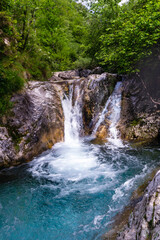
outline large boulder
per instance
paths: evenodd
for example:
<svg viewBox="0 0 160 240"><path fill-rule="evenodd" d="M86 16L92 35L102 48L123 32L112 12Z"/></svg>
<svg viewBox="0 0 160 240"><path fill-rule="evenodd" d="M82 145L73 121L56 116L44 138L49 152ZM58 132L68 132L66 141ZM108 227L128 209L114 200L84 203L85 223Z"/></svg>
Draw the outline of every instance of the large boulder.
<svg viewBox="0 0 160 240"><path fill-rule="evenodd" d="M146 79L136 75L128 78L123 82L122 105L121 116L120 127L121 133L121 137L126 140L141 141L153 141L153 139L159 138L160 128L160 96L156 93L160 91L160 83L156 85L155 94L151 93L149 86L145 80ZM157 79L151 79L148 83L152 82L153 86Z"/></svg>
<svg viewBox="0 0 160 240"><path fill-rule="evenodd" d="M22 162L30 161L33 157L50 148L57 142L63 140L63 136L64 122L63 112L60 99L54 86L53 82L28 82L28 84L23 91L14 95L11 100L13 103L13 107L11 111L7 116L3 116L0 120L0 168L16 165Z"/></svg>

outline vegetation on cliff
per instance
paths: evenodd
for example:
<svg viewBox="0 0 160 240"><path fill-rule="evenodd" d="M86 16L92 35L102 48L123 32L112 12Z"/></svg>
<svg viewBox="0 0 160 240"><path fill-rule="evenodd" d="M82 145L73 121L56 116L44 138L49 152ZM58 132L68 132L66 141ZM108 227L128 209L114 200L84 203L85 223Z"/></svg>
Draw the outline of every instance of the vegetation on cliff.
<svg viewBox="0 0 160 240"><path fill-rule="evenodd" d="M160 42L160 0L130 0L127 4L120 5L120 0L97 0L99 1L90 0L88 8L78 1L74 0L24 0L1 0L0 5L0 112L2 115L10 105L9 100L12 93L22 88L25 81L30 80L47 80L51 75L53 71L80 68L93 67L97 65L103 66L106 71L121 73L128 73L137 71L137 64L153 52L158 55Z"/></svg>

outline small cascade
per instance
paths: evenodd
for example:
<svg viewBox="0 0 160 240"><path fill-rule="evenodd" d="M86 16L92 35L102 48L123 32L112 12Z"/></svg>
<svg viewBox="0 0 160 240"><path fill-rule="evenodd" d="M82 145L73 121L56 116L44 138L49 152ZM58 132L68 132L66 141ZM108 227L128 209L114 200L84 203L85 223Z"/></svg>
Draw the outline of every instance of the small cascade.
<svg viewBox="0 0 160 240"><path fill-rule="evenodd" d="M92 135L95 135L100 125L102 124L106 117L106 114L108 114L107 118L110 120L109 133L108 141L114 145L115 145L120 147L124 145L119 137L119 132L117 128L118 123L120 118L121 106L121 88L122 84L121 82L117 82L117 83L114 90L112 94L108 99L104 108L100 116L98 121L95 126L94 131L93 129Z"/></svg>
<svg viewBox="0 0 160 240"><path fill-rule="evenodd" d="M83 126L82 118L81 99L81 91L79 85L74 86L72 83L70 86L69 84L69 88L68 97L66 93L63 94L62 103L63 110L64 114L65 121L64 122L64 133L65 143L72 143L79 142L80 133L82 132Z"/></svg>
<svg viewBox="0 0 160 240"><path fill-rule="evenodd" d="M120 119L121 106L121 102L122 90L121 91L122 83L118 81L115 87L114 91L111 96L110 98L110 102L109 106L111 113L109 116L109 119L111 123L109 129L109 136L108 141L114 145L119 146L117 147L122 147L123 145L121 138L119 136L119 132L117 128L118 123Z"/></svg>
<svg viewBox="0 0 160 240"><path fill-rule="evenodd" d="M101 124L105 119L106 114L108 111L108 107L110 103L111 99L111 96L110 96L107 101L105 106L101 114L97 123L96 124L94 129L93 130L92 135L95 135L98 129Z"/></svg>

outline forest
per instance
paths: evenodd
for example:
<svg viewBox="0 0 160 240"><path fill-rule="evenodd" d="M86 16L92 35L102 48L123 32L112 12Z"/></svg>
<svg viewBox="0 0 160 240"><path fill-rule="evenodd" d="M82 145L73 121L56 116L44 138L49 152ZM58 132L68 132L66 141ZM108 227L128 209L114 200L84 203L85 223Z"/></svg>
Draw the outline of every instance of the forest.
<svg viewBox="0 0 160 240"><path fill-rule="evenodd" d="M97 66L103 67L105 71L122 74L130 74L138 71L145 58L153 54L159 57L160 51L160 0L131 0L122 5L120 0L89 0L84 6L81 2L73 0L1 0L0 3L0 115L3 115L12 106L10 99L13 93L22 89L25 83L29 80L35 80L44 81L50 78L53 72L63 70L87 68L93 68Z"/></svg>

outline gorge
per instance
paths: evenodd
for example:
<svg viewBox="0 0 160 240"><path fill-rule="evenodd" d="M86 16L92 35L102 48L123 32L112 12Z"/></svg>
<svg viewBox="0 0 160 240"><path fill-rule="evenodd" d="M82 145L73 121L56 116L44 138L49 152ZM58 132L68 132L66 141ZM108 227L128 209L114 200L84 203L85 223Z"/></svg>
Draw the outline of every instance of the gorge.
<svg viewBox="0 0 160 240"><path fill-rule="evenodd" d="M151 102L141 83L137 77L128 80L126 76L120 76L116 74L102 73L100 67L95 70L79 70L55 73L49 81L43 82L29 82L24 90L13 96L14 107L10 115L1 119L0 138L1 187L0 202L1 221L0 234L1 239L56 239L60 240L81 239L100 239L105 232L109 230L114 217L128 202L132 192L145 178L152 170L159 166L159 155L160 149L158 145L141 147L132 146L127 141L138 142L158 142L160 124L159 107ZM120 239L135 239L134 236L126 238L122 234ZM147 229L146 237L138 239L146 239L150 233ZM150 194L154 192L151 185ZM21 163L23 164L16 167L12 167ZM11 167L7 171L6 167Z"/></svg>

